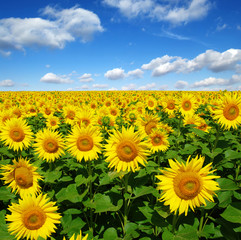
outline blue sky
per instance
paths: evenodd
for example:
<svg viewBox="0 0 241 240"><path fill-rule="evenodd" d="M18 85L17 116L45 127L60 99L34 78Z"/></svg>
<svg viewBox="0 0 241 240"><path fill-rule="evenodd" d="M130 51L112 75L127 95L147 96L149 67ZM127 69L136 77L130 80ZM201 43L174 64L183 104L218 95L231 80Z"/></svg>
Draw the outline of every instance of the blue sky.
<svg viewBox="0 0 241 240"><path fill-rule="evenodd" d="M90 1L58 0L21 0L9 0L0 2L0 91L57 91L74 90L78 91L87 90L221 90L241 90L241 2L237 0L97 0Z"/></svg>

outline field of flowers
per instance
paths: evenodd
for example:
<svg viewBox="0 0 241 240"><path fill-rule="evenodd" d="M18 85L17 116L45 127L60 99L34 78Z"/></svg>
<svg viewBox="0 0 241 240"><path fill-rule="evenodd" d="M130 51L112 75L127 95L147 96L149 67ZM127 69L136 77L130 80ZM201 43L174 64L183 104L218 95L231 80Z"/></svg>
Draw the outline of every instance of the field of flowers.
<svg viewBox="0 0 241 240"><path fill-rule="evenodd" d="M116 239L165 240L226 239L234 240L241 239L241 93L224 91L213 92L151 91L99 91L71 92L0 92L0 240L22 239L83 240L91 239L118 240Z"/></svg>

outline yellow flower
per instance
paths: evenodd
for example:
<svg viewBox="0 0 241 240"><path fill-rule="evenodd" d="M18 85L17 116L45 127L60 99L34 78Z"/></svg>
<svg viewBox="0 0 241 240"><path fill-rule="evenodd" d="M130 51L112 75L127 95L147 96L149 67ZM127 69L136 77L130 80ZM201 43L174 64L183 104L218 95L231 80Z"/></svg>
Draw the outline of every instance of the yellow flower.
<svg viewBox="0 0 241 240"><path fill-rule="evenodd" d="M220 176L208 175L214 172L214 170L210 171L212 162L202 168L204 161L204 157L200 157L196 156L190 160L190 155L187 160L186 164L177 161L169 160L170 168L165 168L167 169L160 171L164 174L155 176L161 181L156 185L158 185L157 189L162 191L160 201L164 201L164 205L170 205L170 211L176 214L179 209L179 215L185 212L185 215L187 215L189 207L194 211L194 208L199 206L203 204L206 205L206 200L213 201L213 195L215 195L214 191L219 190L218 183L211 179L218 178Z"/></svg>
<svg viewBox="0 0 241 240"><path fill-rule="evenodd" d="M231 127L235 129L241 124L241 98L237 93L237 95L229 93L226 93L222 99L217 107L217 108L212 111L214 114L213 118L219 122L217 123L220 123L222 127L229 130Z"/></svg>
<svg viewBox="0 0 241 240"><path fill-rule="evenodd" d="M67 137L67 145L69 149L67 150L75 157L76 157L77 161L81 162L84 157L85 162L86 161L90 161L95 159L98 158L98 153L102 152L101 151L101 144L102 138L100 134L99 128L90 125L87 127L79 127L77 124L73 129L72 134Z"/></svg>
<svg viewBox="0 0 241 240"><path fill-rule="evenodd" d="M76 235L76 238L74 233L73 236L68 240L87 240L88 236L88 235L87 233L85 237L82 236L82 232L80 230L80 234ZM64 236L63 239L64 240L66 240Z"/></svg>
<svg viewBox="0 0 241 240"><path fill-rule="evenodd" d="M109 163L108 167L110 168L114 167L117 172L121 171L134 171L139 170L138 164L145 166L148 152L148 145L146 141L142 141L144 137L138 132L134 132L134 127L132 126L128 129L122 128L122 132L117 131L115 130L108 140L105 148L106 152L105 154L107 157L105 161Z"/></svg>
<svg viewBox="0 0 241 240"><path fill-rule="evenodd" d="M40 192L40 187L38 184L38 180L42 180L42 177L35 171L38 169L31 164L30 165L29 160L20 157L17 162L14 158L13 163L14 164L2 165L1 168L3 177L2 180L4 180L4 184L9 184L9 186L12 190L13 193L15 191L20 194L21 197L31 194L31 195L35 195Z"/></svg>
<svg viewBox="0 0 241 240"><path fill-rule="evenodd" d="M2 131L0 134L0 140L4 142L5 145L7 145L14 150L21 150L24 148L28 148L30 145L32 138L32 133L30 128L27 124L23 119L12 118L12 119L6 121L4 126L2 126Z"/></svg>
<svg viewBox="0 0 241 240"><path fill-rule="evenodd" d="M59 158L64 152L64 141L59 133L54 131L50 129L46 129L39 131L36 135L36 140L35 138L36 143L33 145L35 149L35 151L39 156L40 158L44 159L48 162L49 161L55 161L55 159Z"/></svg>
<svg viewBox="0 0 241 240"><path fill-rule="evenodd" d="M11 215L6 215L6 220L10 222L8 225L8 230L12 235L16 235L16 239L22 239L26 237L28 239L33 239L37 240L40 236L45 239L50 236L52 232L55 232L56 226L54 225L60 223L59 219L61 218L60 214L56 212L58 208L55 204L55 202L50 202L46 195L41 194L37 197L33 195L26 197L22 199L19 199L19 203L13 203L8 209L11 213Z"/></svg>
<svg viewBox="0 0 241 240"><path fill-rule="evenodd" d="M151 146L150 150L154 153L160 151L166 151L169 147L169 143L167 139L168 139L167 133L159 129L154 129L149 136L148 136L150 140Z"/></svg>
<svg viewBox="0 0 241 240"><path fill-rule="evenodd" d="M47 117L47 119L46 126L51 129L54 130L58 128L60 124L60 121L58 117L56 116L51 115Z"/></svg>
<svg viewBox="0 0 241 240"><path fill-rule="evenodd" d="M184 93L179 101L179 109L182 114L183 115L185 116L187 114L194 114L195 110L198 108L198 104L194 95L189 93Z"/></svg>

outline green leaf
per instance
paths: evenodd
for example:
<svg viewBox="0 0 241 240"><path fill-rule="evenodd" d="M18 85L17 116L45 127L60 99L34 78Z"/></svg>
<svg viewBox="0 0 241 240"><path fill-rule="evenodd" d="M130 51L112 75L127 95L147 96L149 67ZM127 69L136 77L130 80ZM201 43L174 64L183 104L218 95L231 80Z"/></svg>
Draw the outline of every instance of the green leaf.
<svg viewBox="0 0 241 240"><path fill-rule="evenodd" d="M124 173L115 171L111 171L106 174L107 173L105 173L103 178L100 179L99 184L100 185L106 185L112 183L114 179L118 177L124 175L122 174Z"/></svg>
<svg viewBox="0 0 241 240"><path fill-rule="evenodd" d="M218 198L219 202L218 206L222 208L224 208L228 206L232 201L233 191L220 191L218 194Z"/></svg>
<svg viewBox="0 0 241 240"><path fill-rule="evenodd" d="M125 229L126 235L132 237L131 239L136 238L137 238L141 235L136 231L138 229L138 225L137 224L132 222L128 222L125 226Z"/></svg>
<svg viewBox="0 0 241 240"><path fill-rule="evenodd" d="M198 239L198 234L197 229L192 226L185 224L182 226L181 224L174 238L174 240L198 240L199 238Z"/></svg>
<svg viewBox="0 0 241 240"><path fill-rule="evenodd" d="M94 198L95 212L98 213L110 211L117 211L121 208L123 204L123 200L121 196L121 195L111 192L110 192L105 195L100 193L97 193Z"/></svg>
<svg viewBox="0 0 241 240"><path fill-rule="evenodd" d="M80 210L73 208L69 208L71 209L68 209L62 213L66 214L81 214L82 213L81 210Z"/></svg>
<svg viewBox="0 0 241 240"><path fill-rule="evenodd" d="M201 138L203 138L206 134L207 133L201 130L196 128L192 128L191 131Z"/></svg>
<svg viewBox="0 0 241 240"><path fill-rule="evenodd" d="M236 151L229 149L225 151L225 158L230 159L240 159L241 153L241 152Z"/></svg>
<svg viewBox="0 0 241 240"><path fill-rule="evenodd" d="M70 214L68 214L63 217L62 218L61 220L63 228L63 231L61 231L61 234L65 234L72 235L75 233L79 233L81 228L82 229L85 225L86 223L79 217L78 217L73 220Z"/></svg>
<svg viewBox="0 0 241 240"><path fill-rule="evenodd" d="M218 181L216 182L218 182L221 189L220 190L220 191L235 190L239 189L239 188L234 181L231 180L226 178L220 178L216 180Z"/></svg>
<svg viewBox="0 0 241 240"><path fill-rule="evenodd" d="M0 200L3 201L8 201L15 198L15 195L12 193L11 192L10 188L8 188L4 186L0 188Z"/></svg>
<svg viewBox="0 0 241 240"><path fill-rule="evenodd" d="M239 223L240 225L241 221L241 202L234 202L230 204L221 215L224 219L230 222L235 223Z"/></svg>
<svg viewBox="0 0 241 240"><path fill-rule="evenodd" d="M180 153L184 155L185 154L191 155L192 154L198 149L198 147L194 145L189 144L185 144L184 149L182 149L181 148Z"/></svg>
<svg viewBox="0 0 241 240"><path fill-rule="evenodd" d="M84 197L88 192L88 189L87 189L81 194L78 193L76 186L76 184L71 184L66 188L62 188L56 195L57 201L60 202L67 200L73 203L81 202Z"/></svg>
<svg viewBox="0 0 241 240"><path fill-rule="evenodd" d="M148 186L140 186L142 187L138 187L134 188L133 192L135 196L131 198L134 199L135 199L142 196L149 194L153 194L155 196L159 194L155 187L150 186L146 187Z"/></svg>
<svg viewBox="0 0 241 240"><path fill-rule="evenodd" d="M53 171L48 170L44 175L44 181L47 183L55 183L56 180L59 180L60 176L61 178L62 172L63 171L59 171L57 168Z"/></svg>
<svg viewBox="0 0 241 240"><path fill-rule="evenodd" d="M111 227L112 228L109 228L105 231L103 236L104 240L111 240L109 239L114 240L118 239L118 237L117 232L115 228Z"/></svg>
<svg viewBox="0 0 241 240"><path fill-rule="evenodd" d="M3 240L13 240L14 238L15 237L11 236L7 229L7 225L5 221L5 218L6 210L2 210L0 213L0 239Z"/></svg>

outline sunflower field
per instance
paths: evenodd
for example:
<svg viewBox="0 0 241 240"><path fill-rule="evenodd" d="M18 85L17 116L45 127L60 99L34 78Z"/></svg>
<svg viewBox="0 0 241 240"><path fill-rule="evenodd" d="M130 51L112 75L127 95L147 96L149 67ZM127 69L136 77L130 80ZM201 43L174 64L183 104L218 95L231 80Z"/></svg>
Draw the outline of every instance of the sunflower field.
<svg viewBox="0 0 241 240"><path fill-rule="evenodd" d="M92 91L76 92L72 91L56 92L0 92L0 240L22 239L81 240L100 239L107 240L130 239L151 240L160 239L167 240L226 239L234 240L241 239L241 91L198 92L166 91Z"/></svg>

